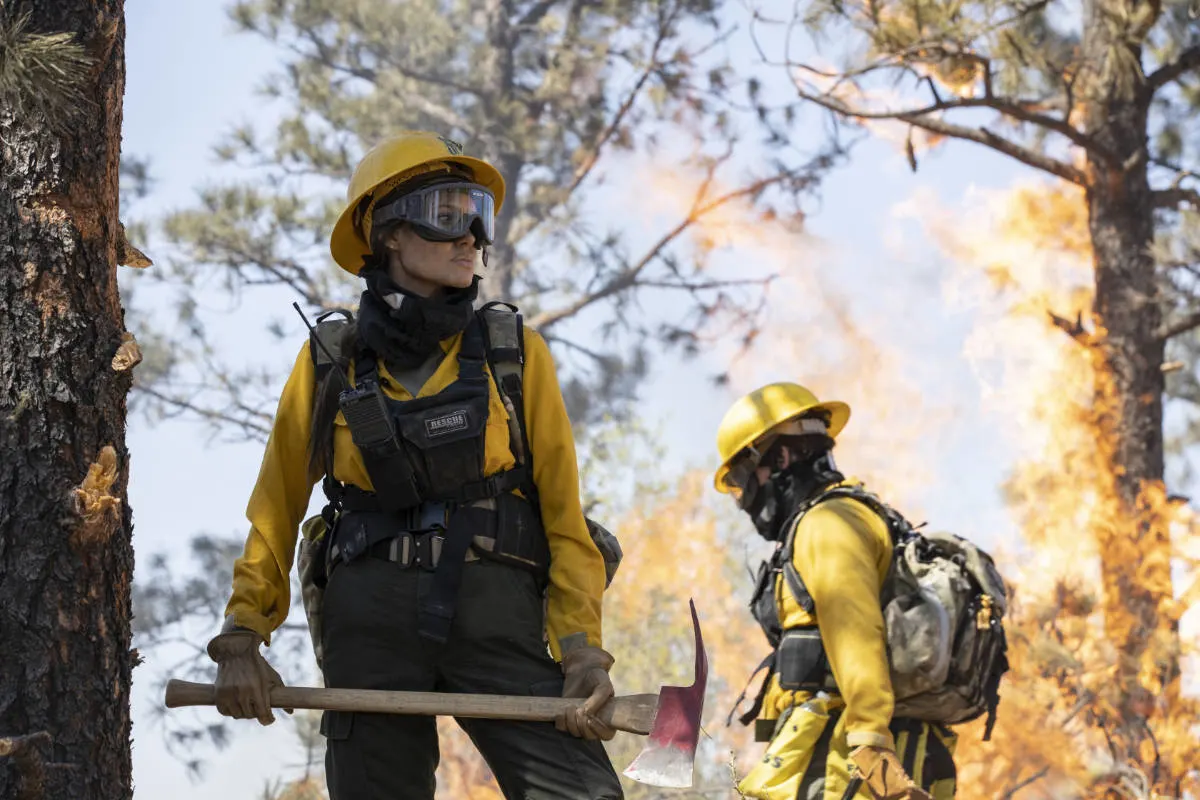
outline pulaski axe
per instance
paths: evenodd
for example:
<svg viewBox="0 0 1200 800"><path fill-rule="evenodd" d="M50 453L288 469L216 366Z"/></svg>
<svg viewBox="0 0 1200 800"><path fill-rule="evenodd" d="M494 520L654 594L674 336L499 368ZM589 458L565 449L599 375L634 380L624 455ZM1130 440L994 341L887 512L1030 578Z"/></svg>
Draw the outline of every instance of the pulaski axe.
<svg viewBox="0 0 1200 800"><path fill-rule="evenodd" d="M614 697L597 712L596 716L615 729L648 736L648 743L623 773L639 782L662 787L690 787L709 668L694 603L689 601L695 637L695 675L693 684L685 687L662 686L657 694L652 693ZM563 711L582 705L583 698L567 698L451 693L295 687L275 687L270 694L273 708L304 709L538 721L552 721ZM171 679L166 685L165 704L168 708L216 704L216 693L214 685Z"/></svg>

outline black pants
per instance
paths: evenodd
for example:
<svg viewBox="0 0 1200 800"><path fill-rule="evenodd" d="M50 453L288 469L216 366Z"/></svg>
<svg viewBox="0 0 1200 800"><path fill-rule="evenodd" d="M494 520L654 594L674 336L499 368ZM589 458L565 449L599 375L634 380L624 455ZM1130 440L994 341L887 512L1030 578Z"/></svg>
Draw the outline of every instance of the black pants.
<svg viewBox="0 0 1200 800"><path fill-rule="evenodd" d="M547 696L561 696L563 673L547 652L543 639L543 603L533 575L520 569L486 561L466 562L451 635L447 643L439 646L417 634L417 599L429 589L433 573L367 557L334 568L324 595L324 673L328 687ZM327 738L326 771L331 800L432 800L439 755L434 717L326 711L321 730ZM484 757L506 798L526 800L619 800L623 795L618 779L601 743L579 739L557 730L552 723L473 719L457 720Z"/></svg>

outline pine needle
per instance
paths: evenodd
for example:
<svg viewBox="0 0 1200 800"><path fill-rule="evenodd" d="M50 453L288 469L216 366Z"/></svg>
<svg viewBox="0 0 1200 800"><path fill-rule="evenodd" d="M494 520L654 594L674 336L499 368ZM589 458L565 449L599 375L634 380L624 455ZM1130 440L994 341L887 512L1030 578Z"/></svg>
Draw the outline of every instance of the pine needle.
<svg viewBox="0 0 1200 800"><path fill-rule="evenodd" d="M18 118L33 114L40 115L54 127L67 122L88 100L82 89L93 60L83 46L77 43L73 34L66 32L44 34L32 30L32 12L16 13L6 12L0 0L0 108L12 110Z"/></svg>

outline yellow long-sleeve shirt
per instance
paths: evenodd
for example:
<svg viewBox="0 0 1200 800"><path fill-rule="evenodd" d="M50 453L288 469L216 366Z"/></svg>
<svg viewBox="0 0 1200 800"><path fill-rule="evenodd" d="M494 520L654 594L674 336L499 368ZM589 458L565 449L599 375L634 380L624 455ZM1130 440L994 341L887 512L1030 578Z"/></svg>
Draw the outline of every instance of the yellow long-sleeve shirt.
<svg viewBox="0 0 1200 800"><path fill-rule="evenodd" d="M844 726L847 746L872 745L894 747L889 727L894 706L886 649L885 631L879 596L892 558L892 542L885 522L865 504L850 498L832 498L818 504L798 521L794 542L793 563L813 599L815 610L810 614L801 607L781 576L775 585L776 601L784 629L817 624L841 698L845 701ZM805 701L811 694L782 690L775 676L764 699L764 716L777 719L787 708Z"/></svg>
<svg viewBox="0 0 1200 800"><path fill-rule="evenodd" d="M558 656L560 639L583 632L589 645L601 646L601 599L605 584L604 559L588 534L581 507L577 461L573 437L551 354L542 337L526 327L523 392L528 435L542 515L551 554L547 600L547 625L552 653ZM225 612L236 624L257 631L269 644L271 632L283 624L291 604L289 578L300 524L307 509L313 485L322 477L308 473L308 449L313 410L314 369L307 342L301 349L281 397L247 512L251 527L242 556L235 561L232 595ZM490 476L513 466L507 413L489 371L489 414L485 436L484 474ZM373 490L360 453L340 412L335 419L333 473L338 481ZM446 355L416 397L438 394L457 379L462 333L440 343ZM390 375L382 361L377 365L385 394L399 401L414 397Z"/></svg>

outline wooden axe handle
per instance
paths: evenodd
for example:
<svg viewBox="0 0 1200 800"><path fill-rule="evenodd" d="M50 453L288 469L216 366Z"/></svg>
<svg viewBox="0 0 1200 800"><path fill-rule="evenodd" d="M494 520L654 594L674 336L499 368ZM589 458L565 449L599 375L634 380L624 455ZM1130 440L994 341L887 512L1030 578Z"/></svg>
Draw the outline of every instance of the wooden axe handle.
<svg viewBox="0 0 1200 800"><path fill-rule="evenodd" d="M534 721L553 721L561 711L576 707L584 700L573 698L327 688L277 687L271 691L271 703L274 708L297 708L357 712L406 714ZM659 697L654 693L614 697L595 715L610 726L623 731L645 735L652 729ZM168 708L216 704L215 685L171 679L166 685L165 704Z"/></svg>

